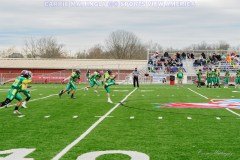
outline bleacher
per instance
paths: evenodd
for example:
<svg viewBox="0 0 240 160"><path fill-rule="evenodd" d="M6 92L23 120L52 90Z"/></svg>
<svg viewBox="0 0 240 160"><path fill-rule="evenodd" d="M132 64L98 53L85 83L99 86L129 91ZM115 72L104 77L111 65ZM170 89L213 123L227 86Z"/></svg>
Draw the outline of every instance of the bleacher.
<svg viewBox="0 0 240 160"><path fill-rule="evenodd" d="M196 78L196 71L200 69L202 70L204 74L208 68L216 68L220 69L221 73L221 77L223 77L225 73L224 73L227 69L234 77L234 75L239 68L240 64L239 57L239 53L235 51L217 50L197 50L199 51L175 51L167 52L168 56L166 56L166 52L152 52L148 54L148 62L145 67L139 69L139 70L141 74L139 78L141 83L161 83L161 81L159 80L153 80L157 78L153 78L155 77L159 77L160 79L165 77L168 81L171 74L172 75L176 75L177 72L179 68L183 69L185 77L184 82L190 84L194 82ZM197 60L201 60L203 58L201 53L205 53L206 59L214 54L219 55L225 55L234 53L236 58L235 57L231 63L227 62L224 58L222 60L218 61L212 61L209 63L202 64L199 66L197 66L193 63ZM170 56L174 61L176 60L174 59L179 59L177 60L171 65L164 65L164 62L168 60ZM132 75L131 77L131 74L126 77L126 82L131 83ZM180 53L180 57L176 55L176 53ZM182 56L183 52L187 55L186 56ZM235 78L232 78L232 82L233 80ZM205 77L204 75L203 78Z"/></svg>

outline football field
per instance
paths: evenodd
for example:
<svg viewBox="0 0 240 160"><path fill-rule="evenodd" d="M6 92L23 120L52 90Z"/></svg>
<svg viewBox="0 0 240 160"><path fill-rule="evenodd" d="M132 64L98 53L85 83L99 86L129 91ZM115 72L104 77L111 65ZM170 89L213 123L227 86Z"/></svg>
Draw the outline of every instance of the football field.
<svg viewBox="0 0 240 160"><path fill-rule="evenodd" d="M163 85L142 85L139 89L135 89L130 85L121 85L111 87L111 93L114 104L110 104L106 102L106 94L104 89L100 88L99 95L95 93L92 88L87 91L81 90L85 85L78 85L77 99L70 99L70 96L66 94L59 98L57 93L66 86L55 84L47 84L41 85L33 84L31 89L32 100L27 104L29 108L19 110L24 114L20 116L13 115L13 107L0 109L0 120L1 124L0 137L0 159L4 159L27 160L33 159L38 160L48 160L52 159L71 160L130 160L132 155L132 160L240 160L240 90L233 88L198 88L192 85L186 85L182 87ZM0 86L0 93L1 101L4 100L9 86ZM220 108L224 106L228 108Z"/></svg>

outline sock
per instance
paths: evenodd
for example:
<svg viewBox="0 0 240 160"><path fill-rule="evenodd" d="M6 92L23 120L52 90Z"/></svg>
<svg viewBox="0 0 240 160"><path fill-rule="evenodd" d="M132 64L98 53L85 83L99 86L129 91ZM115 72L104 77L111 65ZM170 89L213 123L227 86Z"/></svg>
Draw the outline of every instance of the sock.
<svg viewBox="0 0 240 160"><path fill-rule="evenodd" d="M19 107L17 105L14 110L18 110Z"/></svg>

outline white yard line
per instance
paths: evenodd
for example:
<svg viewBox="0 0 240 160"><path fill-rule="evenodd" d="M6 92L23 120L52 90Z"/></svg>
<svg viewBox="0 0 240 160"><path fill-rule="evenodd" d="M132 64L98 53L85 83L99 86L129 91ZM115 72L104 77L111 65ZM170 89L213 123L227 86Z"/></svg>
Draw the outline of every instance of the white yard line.
<svg viewBox="0 0 240 160"><path fill-rule="evenodd" d="M210 99L209 98L193 90L189 88L187 89L198 95L206 99Z"/></svg>
<svg viewBox="0 0 240 160"><path fill-rule="evenodd" d="M127 100L128 97L138 89L136 88L128 94L125 98L118 103L103 116L100 118L89 128L75 140L67 146L54 157L53 158L52 160L58 160L62 157L71 149L76 145L88 135L93 130L104 120L116 109L126 100Z"/></svg>
<svg viewBox="0 0 240 160"><path fill-rule="evenodd" d="M210 99L209 98L193 90L189 88L187 89L198 95L206 99ZM226 110L240 117L240 113L239 115L237 112L235 112L232 110L228 108L225 108Z"/></svg>
<svg viewBox="0 0 240 160"><path fill-rule="evenodd" d="M240 117L240 113L239 115L237 112L235 112L228 108L225 109L232 113Z"/></svg>

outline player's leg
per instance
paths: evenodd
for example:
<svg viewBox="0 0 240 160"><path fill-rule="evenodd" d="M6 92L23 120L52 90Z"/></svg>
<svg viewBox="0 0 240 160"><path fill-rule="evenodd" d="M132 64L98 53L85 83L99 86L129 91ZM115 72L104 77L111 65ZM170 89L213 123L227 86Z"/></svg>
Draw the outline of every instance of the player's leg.
<svg viewBox="0 0 240 160"><path fill-rule="evenodd" d="M75 84L71 84L71 88L72 92L71 93L71 97L72 99L76 99L75 94L77 90L77 88Z"/></svg>
<svg viewBox="0 0 240 160"><path fill-rule="evenodd" d="M0 103L0 107L8 106L8 103L9 105L14 98L17 92L17 89L10 89L7 94L7 96L5 100L6 101L4 101Z"/></svg>
<svg viewBox="0 0 240 160"><path fill-rule="evenodd" d="M219 89L221 87L220 84L220 78L219 77L217 78L217 82Z"/></svg>
<svg viewBox="0 0 240 160"><path fill-rule="evenodd" d="M26 97L25 101L23 101L22 106L23 108L27 108L26 104L31 98L30 91L26 90L23 90L22 92Z"/></svg>
<svg viewBox="0 0 240 160"><path fill-rule="evenodd" d="M71 83L69 83L67 84L65 89L60 91L59 94L60 99L62 95L67 92L71 91Z"/></svg>
<svg viewBox="0 0 240 160"><path fill-rule="evenodd" d="M95 87L94 92L98 94L98 89L101 84L99 81L95 80L94 83L95 86L96 84L96 89Z"/></svg>
<svg viewBox="0 0 240 160"><path fill-rule="evenodd" d="M92 82L93 84L92 80L88 80L88 85L83 89L86 91L90 88L92 87Z"/></svg>
<svg viewBox="0 0 240 160"><path fill-rule="evenodd" d="M110 96L110 90L109 86L105 85L104 87L107 93L107 100L108 98L107 102L109 103L113 103Z"/></svg>
<svg viewBox="0 0 240 160"><path fill-rule="evenodd" d="M16 93L15 97L14 97L17 101L18 99L18 101L14 109L13 113L16 114L22 114L19 110L22 105L22 103L23 101L21 96L20 93Z"/></svg>

